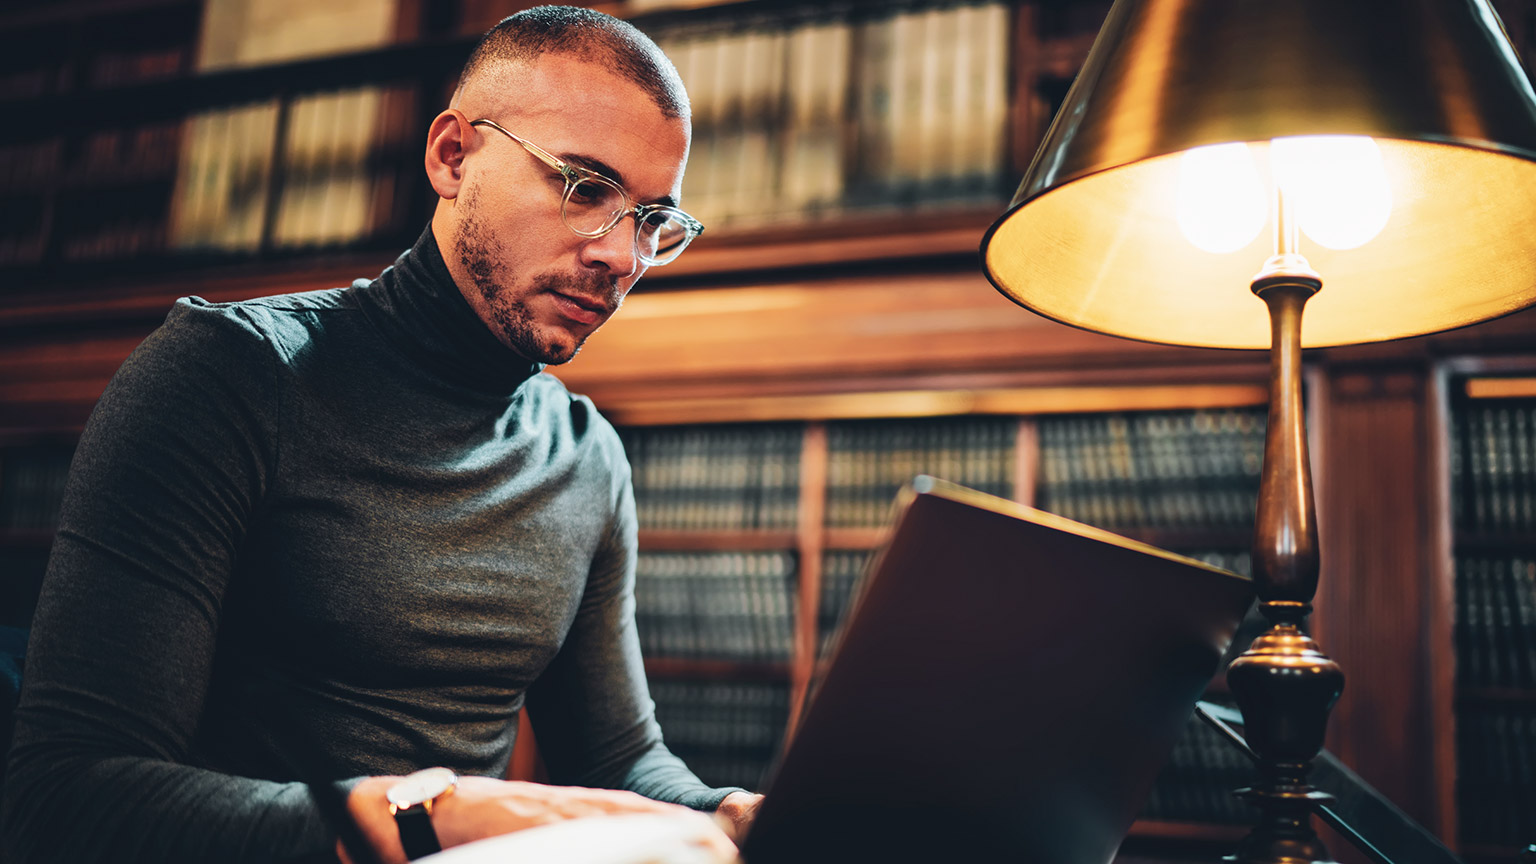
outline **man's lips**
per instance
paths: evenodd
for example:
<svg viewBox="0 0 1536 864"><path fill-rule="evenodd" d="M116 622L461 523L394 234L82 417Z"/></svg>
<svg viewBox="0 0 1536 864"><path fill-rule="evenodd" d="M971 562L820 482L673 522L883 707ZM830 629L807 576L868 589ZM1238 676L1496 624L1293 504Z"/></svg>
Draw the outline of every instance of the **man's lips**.
<svg viewBox="0 0 1536 864"><path fill-rule="evenodd" d="M606 302L581 295L551 291L557 307L562 315L580 323L589 324L597 323L610 314L611 310Z"/></svg>

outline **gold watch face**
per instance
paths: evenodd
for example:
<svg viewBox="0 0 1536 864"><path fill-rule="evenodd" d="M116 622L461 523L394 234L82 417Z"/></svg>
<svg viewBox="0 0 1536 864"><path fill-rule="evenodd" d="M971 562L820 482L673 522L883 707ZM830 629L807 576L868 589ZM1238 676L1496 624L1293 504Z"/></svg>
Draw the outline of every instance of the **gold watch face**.
<svg viewBox="0 0 1536 864"><path fill-rule="evenodd" d="M434 799L456 786L457 776L450 768L434 767L415 772L403 778L397 783L390 787L386 794L387 801L396 809L405 809L417 806Z"/></svg>

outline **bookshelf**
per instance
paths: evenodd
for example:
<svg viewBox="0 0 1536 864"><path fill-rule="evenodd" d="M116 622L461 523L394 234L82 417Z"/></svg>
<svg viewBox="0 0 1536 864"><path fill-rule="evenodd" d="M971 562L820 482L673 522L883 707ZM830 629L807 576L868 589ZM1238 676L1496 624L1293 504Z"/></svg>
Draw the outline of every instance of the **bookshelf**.
<svg viewBox="0 0 1536 864"><path fill-rule="evenodd" d="M154 254L164 247L166 221L181 138L180 125L160 119L122 117L106 123L80 118L59 124L19 122L8 125L0 141L0 269L23 269L54 259L86 262ZM190 69L202 4L188 0L105 6L88 15L66 4L50 9L13 11L0 16L6 58L0 65L0 99L10 107L71 98L86 92L115 93L180 77Z"/></svg>
<svg viewBox="0 0 1536 864"><path fill-rule="evenodd" d="M1459 371L1466 362L1447 369L1449 512L1454 537L1452 575L1455 598L1455 702L1458 829L1463 851L1472 860L1512 860L1536 835L1536 719L1536 425L1536 365L1522 375L1506 367L1501 375Z"/></svg>
<svg viewBox="0 0 1536 864"><path fill-rule="evenodd" d="M1263 388L1194 386L1120 389L1118 403L1149 406L1145 411L1017 414L1019 404L1050 408L1051 391L1000 390L958 395L952 391L847 393L834 400L765 397L738 409L765 421L674 424L678 416L694 421L693 406L605 405L618 423L633 466L641 531L641 557L637 571L637 617L643 652L669 745L709 782L760 788L793 725L815 669L824 663L867 557L884 542L884 527L898 486L920 473L934 474L1002 497L1057 505L1057 511L1130 534L1157 539L1221 565L1245 570L1257 481L1265 412ZM1230 833L1247 815L1229 792L1245 783L1249 766L1206 729L1193 723L1156 787L1140 832L1158 842L1201 842ZM742 723L780 732L768 748L757 737L732 743L732 728L709 729L711 723ZM1055 397L1093 406L1105 393L1059 391ZM689 717L675 732L667 723L670 717ZM973 411L949 414L962 401Z"/></svg>

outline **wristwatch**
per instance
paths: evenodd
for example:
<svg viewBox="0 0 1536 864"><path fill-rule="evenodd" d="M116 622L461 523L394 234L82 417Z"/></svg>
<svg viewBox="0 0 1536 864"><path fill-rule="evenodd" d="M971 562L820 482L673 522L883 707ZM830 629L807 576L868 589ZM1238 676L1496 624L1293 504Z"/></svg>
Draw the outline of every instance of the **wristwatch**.
<svg viewBox="0 0 1536 864"><path fill-rule="evenodd" d="M399 830L402 847L408 860L413 860L441 851L441 845L430 820L431 813L437 800L453 793L458 781L457 775L449 768L435 767L413 772L388 789L385 795Z"/></svg>

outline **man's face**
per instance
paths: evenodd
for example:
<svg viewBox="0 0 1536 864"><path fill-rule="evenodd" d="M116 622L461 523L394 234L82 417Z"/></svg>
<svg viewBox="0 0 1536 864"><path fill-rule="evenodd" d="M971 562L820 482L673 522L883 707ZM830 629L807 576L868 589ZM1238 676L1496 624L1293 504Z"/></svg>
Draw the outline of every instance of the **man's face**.
<svg viewBox="0 0 1536 864"><path fill-rule="evenodd" d="M466 132L463 184L451 208L454 241L443 248L451 271L488 327L507 345L531 360L553 364L569 361L588 337L613 314L645 269L634 248L635 221L629 216L604 237L588 238L573 233L560 218L565 179L512 140L487 126ZM666 117L648 94L632 83L584 61L560 55L545 55L533 63L508 65L505 76L488 76L483 89L467 86L460 105L470 121L486 117L567 162L596 171L620 183L636 203L677 203L690 138L687 120Z"/></svg>

